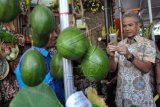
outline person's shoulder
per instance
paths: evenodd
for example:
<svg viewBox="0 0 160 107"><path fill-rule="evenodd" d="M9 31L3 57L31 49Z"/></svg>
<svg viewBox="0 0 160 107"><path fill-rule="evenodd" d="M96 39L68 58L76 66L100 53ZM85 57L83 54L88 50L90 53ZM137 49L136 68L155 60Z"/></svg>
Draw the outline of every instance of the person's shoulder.
<svg viewBox="0 0 160 107"><path fill-rule="evenodd" d="M154 45L154 41L144 37L140 36L136 36L136 38L137 42L143 44L147 44Z"/></svg>

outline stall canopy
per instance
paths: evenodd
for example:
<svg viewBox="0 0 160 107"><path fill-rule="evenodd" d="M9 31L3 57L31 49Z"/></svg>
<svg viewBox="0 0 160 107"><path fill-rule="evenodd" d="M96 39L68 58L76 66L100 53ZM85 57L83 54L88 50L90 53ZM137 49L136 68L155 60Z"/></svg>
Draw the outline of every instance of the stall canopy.
<svg viewBox="0 0 160 107"><path fill-rule="evenodd" d="M121 2L122 6L120 10L124 11L123 10L139 9L140 14L145 23L149 23L149 20L151 19L149 19L148 0L121 0ZM160 8L160 0L150 0L151 2L152 11L153 21L156 22L159 20L160 20L160 10L159 12ZM120 7L118 5L119 0L115 0L116 5L115 8L115 17L119 17L119 11L120 13L119 9Z"/></svg>
<svg viewBox="0 0 160 107"><path fill-rule="evenodd" d="M160 21L160 0L151 0L152 14L154 23L155 22ZM142 17L145 22L149 22L149 15L148 10L148 6L147 2L148 4L147 0L140 0L141 2L140 3L140 7L141 11L140 12Z"/></svg>

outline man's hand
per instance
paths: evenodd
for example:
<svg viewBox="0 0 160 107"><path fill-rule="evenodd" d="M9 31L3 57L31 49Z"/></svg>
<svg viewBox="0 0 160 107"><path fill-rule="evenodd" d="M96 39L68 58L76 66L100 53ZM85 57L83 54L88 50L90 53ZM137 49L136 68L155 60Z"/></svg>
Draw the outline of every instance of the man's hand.
<svg viewBox="0 0 160 107"><path fill-rule="evenodd" d="M111 56L114 57L115 53L116 50L117 52L117 46L113 45L113 43L108 43L107 47L106 48L107 53Z"/></svg>
<svg viewBox="0 0 160 107"><path fill-rule="evenodd" d="M127 58L128 58L132 55L129 51L127 47L124 43L120 43L122 44L118 44L117 49L118 53L125 56Z"/></svg>

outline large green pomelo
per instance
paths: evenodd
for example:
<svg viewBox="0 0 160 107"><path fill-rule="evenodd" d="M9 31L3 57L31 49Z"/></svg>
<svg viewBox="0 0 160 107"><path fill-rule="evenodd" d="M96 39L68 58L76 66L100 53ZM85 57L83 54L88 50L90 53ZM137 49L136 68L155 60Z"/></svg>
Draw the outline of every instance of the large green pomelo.
<svg viewBox="0 0 160 107"><path fill-rule="evenodd" d="M65 58L72 60L76 60L81 58L86 52L89 46L89 41L85 34L81 31L80 30L80 29L73 27L69 27L65 29L60 33L60 35L58 37L56 47L57 45L57 49L60 54Z"/></svg>
<svg viewBox="0 0 160 107"><path fill-rule="evenodd" d="M0 0L0 22L2 22L6 23L11 21L15 19L18 14L20 9L19 0Z"/></svg>
<svg viewBox="0 0 160 107"><path fill-rule="evenodd" d="M82 61L81 65L83 73L87 78L94 80L101 80L105 78L109 70L109 61L108 57L104 51L100 48L95 46L91 46L93 47L90 47L86 55L85 55L83 60Z"/></svg>
<svg viewBox="0 0 160 107"><path fill-rule="evenodd" d="M38 6L35 6L30 15L30 18L31 28L36 35L37 33L38 37L39 35L48 36L48 34L49 34L53 31L54 27L55 20L52 12L45 6L41 5L36 5Z"/></svg>
<svg viewBox="0 0 160 107"><path fill-rule="evenodd" d="M27 87L22 90L19 91L14 97L10 103L8 107L64 107L60 102L57 97L54 91L46 84L43 83L39 85L34 87Z"/></svg>
<svg viewBox="0 0 160 107"><path fill-rule="evenodd" d="M54 76L52 77L58 80L59 80L63 79L63 59L61 55L57 52L58 53L54 53L56 54L52 57L50 64L51 75Z"/></svg>
<svg viewBox="0 0 160 107"><path fill-rule="evenodd" d="M41 83L43 80L45 76L46 71L46 67L44 59L38 51L34 50L30 50L26 52L24 56L21 64L21 69L20 67L22 79L25 84L29 86L35 86Z"/></svg>

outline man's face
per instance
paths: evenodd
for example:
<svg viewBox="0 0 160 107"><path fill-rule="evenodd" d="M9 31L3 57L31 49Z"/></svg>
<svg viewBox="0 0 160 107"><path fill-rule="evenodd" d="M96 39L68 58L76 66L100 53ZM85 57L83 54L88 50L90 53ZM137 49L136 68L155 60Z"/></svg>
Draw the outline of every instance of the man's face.
<svg viewBox="0 0 160 107"><path fill-rule="evenodd" d="M130 38L134 37L137 33L139 29L139 24L135 22L135 21L134 17L127 17L123 18L123 30L124 36Z"/></svg>
<svg viewBox="0 0 160 107"><path fill-rule="evenodd" d="M57 36L56 32L54 31L51 33L50 34L49 40L46 46L46 48L51 48L55 47Z"/></svg>

